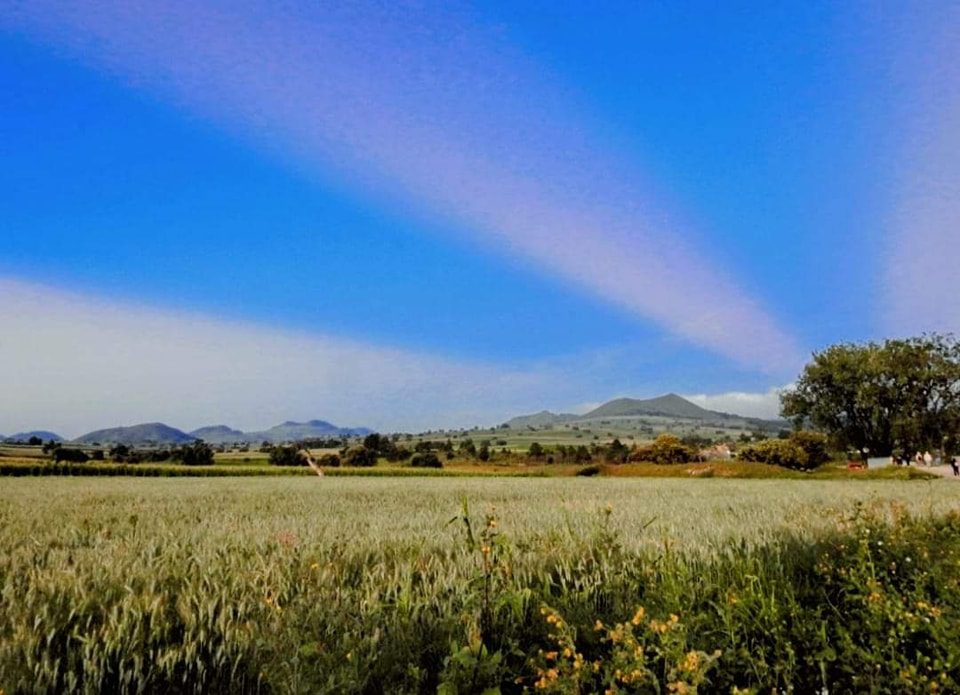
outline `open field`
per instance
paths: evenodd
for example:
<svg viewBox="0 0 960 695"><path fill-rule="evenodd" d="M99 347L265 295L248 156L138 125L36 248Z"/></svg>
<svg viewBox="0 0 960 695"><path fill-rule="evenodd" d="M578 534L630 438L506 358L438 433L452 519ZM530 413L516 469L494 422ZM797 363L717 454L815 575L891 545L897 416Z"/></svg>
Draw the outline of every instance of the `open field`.
<svg viewBox="0 0 960 695"><path fill-rule="evenodd" d="M564 479L234 478L209 479L33 478L4 480L0 486L0 685L9 693L29 690L351 692L478 692L487 687L583 692L614 686L616 692L647 692L700 685L703 692L730 692L731 686L819 688L825 680L855 691L929 692L932 678L945 692L960 683L960 615L960 520L933 521L960 508L960 489L945 481L897 481ZM469 532L460 513L463 499L469 503Z"/></svg>

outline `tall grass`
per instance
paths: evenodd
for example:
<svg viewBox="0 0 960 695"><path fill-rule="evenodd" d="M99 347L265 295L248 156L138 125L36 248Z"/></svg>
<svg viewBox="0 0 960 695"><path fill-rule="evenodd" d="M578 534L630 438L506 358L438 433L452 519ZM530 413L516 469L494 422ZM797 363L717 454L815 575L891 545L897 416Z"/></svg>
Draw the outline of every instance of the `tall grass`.
<svg viewBox="0 0 960 695"><path fill-rule="evenodd" d="M487 688L589 692L609 688L619 692L731 692L731 687L836 692L915 692L957 689L960 521L942 514L958 507L954 489L942 483L671 480L389 479L105 480L61 479L5 480L0 486L0 683L7 692L479 692Z"/></svg>

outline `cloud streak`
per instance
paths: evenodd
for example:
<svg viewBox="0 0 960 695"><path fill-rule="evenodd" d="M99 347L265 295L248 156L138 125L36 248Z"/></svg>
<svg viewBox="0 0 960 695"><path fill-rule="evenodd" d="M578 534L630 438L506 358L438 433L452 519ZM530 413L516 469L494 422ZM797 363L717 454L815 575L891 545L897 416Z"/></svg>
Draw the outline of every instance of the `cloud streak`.
<svg viewBox="0 0 960 695"><path fill-rule="evenodd" d="M500 422L519 411L533 408L540 397L570 398L574 387L549 368L514 369L477 362L457 362L434 355L398 350L337 338L274 330L266 327L107 301L0 277L0 432L48 427L73 436L94 428L156 420L189 429L217 421L246 429L261 429L288 419L326 418L342 425L365 425L388 430L415 430Z"/></svg>
<svg viewBox="0 0 960 695"><path fill-rule="evenodd" d="M288 4L106 1L79 3L38 0L14 4L2 14L8 27L47 42L227 128L312 171L334 172L419 214L461 226L510 257L526 259L686 339L750 367L774 373L793 370L800 361L794 339L697 244L694 231L637 170L591 133L601 131L567 90L517 52L495 31L449 5L331 4L309 9Z"/></svg>
<svg viewBox="0 0 960 695"><path fill-rule="evenodd" d="M913 334L935 330L960 332L960 295L957 272L960 267L960 6L946 4L909 35L914 43L898 54L896 78L909 87L899 95L906 106L898 125L904 136L896 168L886 263L880 295L883 299L884 328L899 334Z"/></svg>

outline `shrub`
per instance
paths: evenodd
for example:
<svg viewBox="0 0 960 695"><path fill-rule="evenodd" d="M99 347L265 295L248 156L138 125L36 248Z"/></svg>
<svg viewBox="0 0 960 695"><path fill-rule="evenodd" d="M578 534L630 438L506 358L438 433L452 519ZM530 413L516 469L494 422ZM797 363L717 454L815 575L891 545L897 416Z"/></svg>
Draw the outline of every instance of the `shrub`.
<svg viewBox="0 0 960 695"><path fill-rule="evenodd" d="M808 470L813 467L810 463L810 458L806 451L798 444L790 440L771 439L743 447L738 453L738 458L743 461L768 464L796 470Z"/></svg>
<svg viewBox="0 0 960 695"><path fill-rule="evenodd" d="M695 451L682 443L678 437L668 434L661 434L649 445L635 448L629 457L630 461L647 461L659 464L676 464L687 463L696 459L697 455Z"/></svg>
<svg viewBox="0 0 960 695"><path fill-rule="evenodd" d="M442 464L437 455L431 452L422 452L413 455L410 460L410 465L414 467L427 468L442 468Z"/></svg>
<svg viewBox="0 0 960 695"><path fill-rule="evenodd" d="M344 450L341 460L344 466L373 467L377 462L377 456L376 452L363 446L355 446Z"/></svg>
<svg viewBox="0 0 960 695"><path fill-rule="evenodd" d="M171 455L162 452L164 458L155 458L154 461L165 460L171 457L179 461L185 465L197 466L204 465L213 465L215 456L213 448L208 444L201 440L197 440L192 443L181 447Z"/></svg>
<svg viewBox="0 0 960 695"><path fill-rule="evenodd" d="M269 456L269 464L277 466L301 466L306 464L305 460L300 454L298 448L291 446L279 446L271 448Z"/></svg>
<svg viewBox="0 0 960 695"><path fill-rule="evenodd" d="M54 461L58 462L84 463L90 460L89 459L88 455L81 450L61 447L54 450Z"/></svg>
<svg viewBox="0 0 960 695"><path fill-rule="evenodd" d="M339 467L341 463L340 458L337 454L329 453L321 456L318 462L320 466L327 467Z"/></svg>
<svg viewBox="0 0 960 695"><path fill-rule="evenodd" d="M601 468L597 465L588 465L579 469L576 473L577 476L586 477L590 477L595 476L600 474Z"/></svg>
<svg viewBox="0 0 960 695"><path fill-rule="evenodd" d="M815 468L827 462L830 458L828 447L828 439L826 435L817 432L805 431L802 430L794 432L789 435L788 440L792 442L804 450L809 458L808 462L809 468Z"/></svg>

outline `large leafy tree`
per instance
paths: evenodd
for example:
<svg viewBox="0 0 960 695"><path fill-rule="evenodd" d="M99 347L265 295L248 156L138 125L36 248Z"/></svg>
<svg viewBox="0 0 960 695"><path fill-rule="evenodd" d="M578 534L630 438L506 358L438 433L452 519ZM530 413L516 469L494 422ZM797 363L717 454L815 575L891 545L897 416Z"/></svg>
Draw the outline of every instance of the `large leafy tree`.
<svg viewBox="0 0 960 695"><path fill-rule="evenodd" d="M781 395L782 415L801 425L810 425L830 434L840 445L885 454L899 449L908 452L942 447L945 438L954 438L960 425L960 345L954 337L934 334L915 338L886 340L882 343L838 344L814 354L794 387Z"/></svg>

